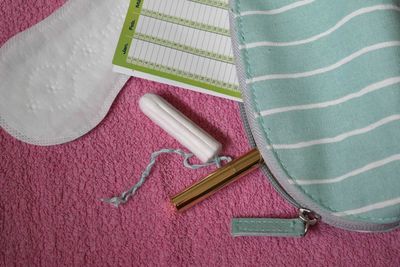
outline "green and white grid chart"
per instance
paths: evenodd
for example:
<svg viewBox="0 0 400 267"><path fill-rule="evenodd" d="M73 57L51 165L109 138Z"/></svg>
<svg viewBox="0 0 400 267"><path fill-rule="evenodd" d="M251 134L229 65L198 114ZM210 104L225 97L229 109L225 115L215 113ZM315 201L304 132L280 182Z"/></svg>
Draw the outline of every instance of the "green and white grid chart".
<svg viewBox="0 0 400 267"><path fill-rule="evenodd" d="M113 62L115 71L130 75L206 93L235 100L241 100L232 49L229 28L228 0L131 0L130 5L115 53Z"/></svg>

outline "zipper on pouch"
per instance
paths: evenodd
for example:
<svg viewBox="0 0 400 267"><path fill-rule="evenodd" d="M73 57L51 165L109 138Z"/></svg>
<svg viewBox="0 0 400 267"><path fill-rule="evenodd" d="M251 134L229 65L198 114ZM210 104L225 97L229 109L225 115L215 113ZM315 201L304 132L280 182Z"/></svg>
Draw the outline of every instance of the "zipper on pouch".
<svg viewBox="0 0 400 267"><path fill-rule="evenodd" d="M317 224L320 218L316 213L308 209L301 207L281 186L269 170L265 162L261 168L265 175L278 193L290 203L298 209L298 217L292 219L270 218L232 218L232 236L265 236L288 237L301 237L306 235L310 227L311 227ZM252 147L257 147L254 140L245 114L243 105L240 105L242 119L246 133L247 133L248 139Z"/></svg>
<svg viewBox="0 0 400 267"><path fill-rule="evenodd" d="M301 207L279 184L266 168L262 169L276 191L289 202L298 209L298 217L289 219L275 218L233 218L231 230L234 237L243 236L260 236L283 237L302 237L306 235L311 227L317 224L320 220L320 216L311 210Z"/></svg>
<svg viewBox="0 0 400 267"><path fill-rule="evenodd" d="M262 170L274 188L281 196L298 209L298 217L290 219L276 218L236 218L232 219L232 235L236 237L239 236L260 236L283 237L301 237L305 236L310 228L318 223L320 216L311 210L301 207L280 185L268 169L265 162Z"/></svg>

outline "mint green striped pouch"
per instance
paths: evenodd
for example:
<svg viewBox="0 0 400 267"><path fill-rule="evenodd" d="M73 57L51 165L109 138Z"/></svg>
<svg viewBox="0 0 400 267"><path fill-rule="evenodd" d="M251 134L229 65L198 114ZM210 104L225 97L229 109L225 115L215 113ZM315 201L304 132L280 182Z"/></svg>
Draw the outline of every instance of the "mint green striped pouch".
<svg viewBox="0 0 400 267"><path fill-rule="evenodd" d="M249 125L249 132L266 163L264 169L277 190L296 206L304 209L301 216L307 227L318 218L331 225L349 230L370 232L392 230L400 225L400 110L400 10L399 1L348 0L305 0L301 1L285 0L231 0L230 7L233 43L245 108L245 125ZM271 221L265 220L233 219L233 235L271 235ZM284 237L304 230L295 221L286 223L294 229L286 231L274 226Z"/></svg>

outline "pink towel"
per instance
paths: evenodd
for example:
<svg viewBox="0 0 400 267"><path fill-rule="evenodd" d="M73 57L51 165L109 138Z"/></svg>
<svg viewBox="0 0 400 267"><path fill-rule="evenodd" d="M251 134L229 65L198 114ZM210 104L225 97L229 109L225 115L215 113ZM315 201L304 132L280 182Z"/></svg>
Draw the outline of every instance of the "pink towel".
<svg viewBox="0 0 400 267"><path fill-rule="evenodd" d="M236 103L213 97L139 79L131 79L116 99L107 117L99 126L83 137L67 144L50 147L40 147L25 144L14 139L4 131L0 129L0 266L278 266L400 266L400 231L377 234L354 233L334 228L322 223L312 229L305 238L294 239L286 238L249 237L233 238L230 234L230 220L234 216L277 217L296 217L296 211L277 194L259 170L225 189L214 196L182 214L176 214L169 203L169 197L208 173L212 168L195 171L184 169L178 156L164 156L160 158L148 181L127 204L117 209L98 200L119 193L137 181L142 170L147 164L151 152L164 147L179 148L179 144L147 119L139 110L137 103L140 96L147 92L160 94L224 144L223 154L237 156L248 150L249 146L243 130ZM61 5L64 0L0 0L0 43L44 18Z"/></svg>

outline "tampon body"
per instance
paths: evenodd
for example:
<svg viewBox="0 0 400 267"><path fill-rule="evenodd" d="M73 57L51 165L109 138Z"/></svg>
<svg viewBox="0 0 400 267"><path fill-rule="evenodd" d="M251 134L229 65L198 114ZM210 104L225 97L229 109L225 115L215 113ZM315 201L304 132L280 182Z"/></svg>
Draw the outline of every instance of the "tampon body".
<svg viewBox="0 0 400 267"><path fill-rule="evenodd" d="M154 122L177 140L177 141L188 149L198 158L204 163L209 161L218 155L221 149L222 145L207 133L188 118L161 97L157 95L148 93L142 96L139 102L139 106L142 112Z"/></svg>

